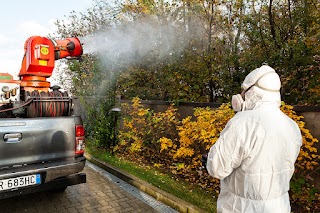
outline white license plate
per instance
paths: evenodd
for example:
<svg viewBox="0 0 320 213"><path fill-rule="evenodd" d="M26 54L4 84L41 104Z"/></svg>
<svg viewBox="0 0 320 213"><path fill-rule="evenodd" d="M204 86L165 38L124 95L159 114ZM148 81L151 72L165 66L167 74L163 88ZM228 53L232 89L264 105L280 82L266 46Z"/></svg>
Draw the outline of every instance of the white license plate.
<svg viewBox="0 0 320 213"><path fill-rule="evenodd" d="M34 175L23 176L19 177L13 178L8 179L0 180L0 191L5 190L16 188L39 184L41 183L41 178L40 174L36 174Z"/></svg>

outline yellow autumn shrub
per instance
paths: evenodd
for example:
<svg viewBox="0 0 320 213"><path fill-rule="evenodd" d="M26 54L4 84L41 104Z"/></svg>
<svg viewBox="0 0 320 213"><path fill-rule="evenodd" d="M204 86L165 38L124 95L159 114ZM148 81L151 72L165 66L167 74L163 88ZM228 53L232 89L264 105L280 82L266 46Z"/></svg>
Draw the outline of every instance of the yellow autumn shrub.
<svg viewBox="0 0 320 213"><path fill-rule="evenodd" d="M133 98L131 105L123 103L122 108L123 113L121 129L119 133L119 144L116 150L119 152L128 152L158 168L165 169L169 169L172 173L200 186L209 191L219 191L219 181L208 176L209 175L200 171L201 163L200 159L203 153L207 153L212 145L216 142L220 135L226 124L235 114L229 103L223 104L218 109L204 108L195 108L193 116L189 116L179 121L177 110L174 105L170 105L165 112L155 112L143 106L140 98ZM309 175L317 169L319 165L319 156L316 147L318 141L305 126L302 116L296 114L292 106L283 103L280 109L297 123L301 131L303 142L296 164L296 172L291 181L291 192L290 194L291 202L298 203L307 207L311 205L310 200L316 201L319 194L315 188L311 179L306 179Z"/></svg>
<svg viewBox="0 0 320 213"><path fill-rule="evenodd" d="M142 150L144 138L144 135L146 131L147 123L146 117L151 113L149 109L145 109L141 104L141 99L137 97L132 99L132 105L126 104L122 105L123 114L122 121L122 127L119 133L119 143L118 145L130 152L139 152ZM117 149L119 150L118 146Z"/></svg>
<svg viewBox="0 0 320 213"><path fill-rule="evenodd" d="M234 116L234 111L230 108L230 104L223 104L218 108L213 110L209 107L203 108L194 108L194 116L189 116L183 119L180 124L177 128L178 132L178 138L170 139L164 137L160 139L162 150L171 149L171 153L173 161L180 161L186 163L189 167L187 168L200 168L200 161L202 154L206 153L219 137L220 133L230 118ZM176 149L172 150L172 146L168 146L168 144L176 144Z"/></svg>
<svg viewBox="0 0 320 213"><path fill-rule="evenodd" d="M175 108L173 104L168 107L166 111L162 112L155 112L143 106L140 98L136 97L132 101L131 105L127 104L122 105L123 112L122 127L119 133L119 146L118 150L123 149L132 153L138 153L146 158L157 158L161 159L163 156L167 159L171 158L172 152L176 147L170 138L175 138L177 133L177 126L180 122L178 118L177 108ZM162 136L168 138L164 141L161 141Z"/></svg>
<svg viewBox="0 0 320 213"><path fill-rule="evenodd" d="M173 144L172 140L165 137L161 137L163 138L160 138L159 142L160 142L161 149L160 152L163 152L161 151L172 149L173 145Z"/></svg>
<svg viewBox="0 0 320 213"><path fill-rule="evenodd" d="M191 158L198 160L203 153L206 153L219 137L221 132L227 123L234 115L234 111L231 109L230 104L222 104L219 108L215 109L208 108L195 108L194 113L194 119L190 116L183 119L181 123L182 124L177 127L179 139L160 138L161 147L161 151L168 149L172 149L174 140L178 140L177 150L173 150L174 155L172 156L174 160L186 158ZM296 164L297 169L301 169L303 171L312 170L318 163L320 157L317 153L316 144L318 140L312 136L309 130L305 127L305 123L302 116L297 115L292 106L283 103L280 109L297 123L301 131L303 142ZM192 165L199 165L195 162L188 162Z"/></svg>
<svg viewBox="0 0 320 213"><path fill-rule="evenodd" d="M292 205L300 206L301 211L311 212L309 211L314 208L315 205L319 205L320 200L320 196L319 190L315 185L317 180L312 177L312 173L315 173L316 168L315 168L318 164L320 157L317 153L316 145L319 141L313 137L309 130L305 127L305 123L302 116L297 115L292 106L283 103L280 109L297 123L300 129L302 136L302 146L299 155L295 164L296 171L292 178L290 182L290 200Z"/></svg>
<svg viewBox="0 0 320 213"><path fill-rule="evenodd" d="M316 143L317 144L318 143L318 139L314 138L309 130L305 127L305 122L301 119L303 119L303 116L301 116L297 115L295 111L293 110L293 106L288 105L283 103L280 109L297 123L300 129L302 136L302 146L297 160L295 164L298 170L306 172L309 170L312 170L316 165L317 167L320 157L317 153Z"/></svg>

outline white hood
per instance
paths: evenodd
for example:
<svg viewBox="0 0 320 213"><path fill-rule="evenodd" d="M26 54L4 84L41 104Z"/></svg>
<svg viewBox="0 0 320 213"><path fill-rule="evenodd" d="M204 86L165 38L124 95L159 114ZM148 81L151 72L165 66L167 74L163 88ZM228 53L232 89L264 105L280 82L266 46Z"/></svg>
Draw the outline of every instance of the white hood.
<svg viewBox="0 0 320 213"><path fill-rule="evenodd" d="M248 74L242 84L242 89L246 90L250 88L245 94L245 110L249 110L258 108L262 105L272 105L281 106L281 99L280 92L281 84L280 79L278 75L273 68L266 65L261 66L261 67L254 70Z"/></svg>

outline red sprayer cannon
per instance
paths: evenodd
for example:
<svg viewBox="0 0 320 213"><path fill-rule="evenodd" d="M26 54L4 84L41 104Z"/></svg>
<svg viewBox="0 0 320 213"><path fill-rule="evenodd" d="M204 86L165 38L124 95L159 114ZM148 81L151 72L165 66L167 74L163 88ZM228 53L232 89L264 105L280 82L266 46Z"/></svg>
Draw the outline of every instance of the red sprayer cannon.
<svg viewBox="0 0 320 213"><path fill-rule="evenodd" d="M81 56L83 52L82 46L78 38L74 37L61 40L55 40L44 37L36 36L32 36L26 40L24 47L25 53L22 62L22 64L19 75L20 80L14 80L11 75L4 73L0 73L0 117L13 117L17 116L22 117L51 117L69 115L71 100L66 92L61 92L59 87L55 87L51 88L47 78L51 76L55 65L55 61L64 58L77 58Z"/></svg>

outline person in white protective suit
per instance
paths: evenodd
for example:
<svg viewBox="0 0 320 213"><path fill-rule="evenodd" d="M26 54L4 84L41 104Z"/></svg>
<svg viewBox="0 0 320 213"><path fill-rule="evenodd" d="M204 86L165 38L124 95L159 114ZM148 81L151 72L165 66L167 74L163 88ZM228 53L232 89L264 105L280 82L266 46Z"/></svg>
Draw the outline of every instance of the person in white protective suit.
<svg viewBox="0 0 320 213"><path fill-rule="evenodd" d="M280 110L281 100L279 91L281 86L280 78L273 68L263 65L247 75L242 85L243 93L233 96L232 101L232 106L235 111L239 111L227 124L216 143L210 148L207 161L207 170L210 175L221 180L221 188L217 203L217 211L221 212L270 213L289 213L291 210L288 191L290 186L290 180L294 172L294 164L299 153L302 142L302 136L297 124Z"/></svg>

